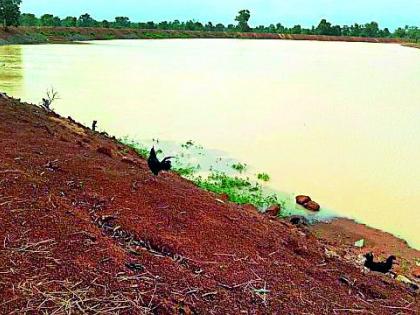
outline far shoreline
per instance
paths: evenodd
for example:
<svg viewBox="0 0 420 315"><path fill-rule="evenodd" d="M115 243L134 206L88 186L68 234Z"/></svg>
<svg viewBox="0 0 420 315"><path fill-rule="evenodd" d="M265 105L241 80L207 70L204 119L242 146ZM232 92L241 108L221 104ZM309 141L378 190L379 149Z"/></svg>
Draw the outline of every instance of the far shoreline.
<svg viewBox="0 0 420 315"><path fill-rule="evenodd" d="M131 29L95 28L67 27L12 27L7 31L0 29L0 45L43 44L65 44L96 40L131 39L244 39L267 40L301 40L318 41L341 42L383 43L401 44L408 47L419 48L420 44L412 43L396 38L382 38L339 36L315 35L291 34L263 33L246 32L248 33L233 32L184 31L162 30Z"/></svg>

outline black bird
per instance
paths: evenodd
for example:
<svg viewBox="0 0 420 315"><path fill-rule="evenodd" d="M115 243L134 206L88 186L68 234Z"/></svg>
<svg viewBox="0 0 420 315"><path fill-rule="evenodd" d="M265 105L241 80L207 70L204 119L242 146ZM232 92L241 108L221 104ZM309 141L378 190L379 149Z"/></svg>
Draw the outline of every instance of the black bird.
<svg viewBox="0 0 420 315"><path fill-rule="evenodd" d="M96 131L97 123L97 122L95 119L92 123L92 131Z"/></svg>
<svg viewBox="0 0 420 315"><path fill-rule="evenodd" d="M372 253L367 253L365 256L366 260L364 264L364 266L373 271L384 273L388 273L391 270L393 265L393 261L396 260L396 257L392 255L390 257L389 256L385 262L375 262L373 261L374 257Z"/></svg>
<svg viewBox="0 0 420 315"><path fill-rule="evenodd" d="M149 168L154 175L156 176L162 171L169 171L172 167L170 159L174 158L172 157L166 157L161 161L158 160L154 147L152 147L148 160L148 164Z"/></svg>

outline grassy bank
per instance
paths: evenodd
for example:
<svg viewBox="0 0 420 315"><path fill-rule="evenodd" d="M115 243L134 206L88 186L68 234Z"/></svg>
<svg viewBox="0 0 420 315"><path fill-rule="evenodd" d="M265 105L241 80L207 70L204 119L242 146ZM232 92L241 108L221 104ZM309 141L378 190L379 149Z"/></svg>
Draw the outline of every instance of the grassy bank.
<svg viewBox="0 0 420 315"><path fill-rule="evenodd" d="M192 164L189 162L190 158L190 154L204 155L205 153L201 152L202 147L193 143L191 140L180 146L180 151L175 157L173 170L181 176L191 181L204 190L210 191L225 197L230 201L240 205L250 204L264 211L268 207L275 204L281 205L284 210L285 203L274 193L270 192L264 188L263 183L269 181L269 175L264 173L252 174L246 171L247 165L242 163L227 161L219 157L216 163L212 163L206 168L198 163ZM146 159L148 158L150 148L141 143L129 138L124 138L119 141L135 150L139 155ZM163 153L159 149L158 153L163 159Z"/></svg>
<svg viewBox="0 0 420 315"><path fill-rule="evenodd" d="M215 32L195 31L150 30L136 29L85 28L45 27L20 27L18 28L10 28L7 32L3 30L0 31L0 45L11 44L28 44L51 43L62 43L76 41L99 40L124 39L160 39L183 38L227 38L250 39L277 39L300 40L335 41L358 42L389 43L401 43L401 39L387 38L375 38L359 37L337 36L311 35L300 35L264 33Z"/></svg>

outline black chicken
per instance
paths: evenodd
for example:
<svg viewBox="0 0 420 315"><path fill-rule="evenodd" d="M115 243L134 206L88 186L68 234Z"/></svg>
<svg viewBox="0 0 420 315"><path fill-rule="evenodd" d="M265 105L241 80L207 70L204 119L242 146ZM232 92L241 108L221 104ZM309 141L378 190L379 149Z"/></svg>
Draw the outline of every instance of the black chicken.
<svg viewBox="0 0 420 315"><path fill-rule="evenodd" d="M170 159L174 158L172 157L166 157L161 161L158 160L154 147L150 150L150 154L148 160L148 164L149 168L154 175L156 176L162 171L169 171L172 167Z"/></svg>
<svg viewBox="0 0 420 315"><path fill-rule="evenodd" d="M374 257L372 253L367 253L365 256L366 260L364 264L364 266L373 271L384 273L388 273L392 268L393 265L393 261L396 260L396 257L392 255L384 262L375 262L373 261Z"/></svg>

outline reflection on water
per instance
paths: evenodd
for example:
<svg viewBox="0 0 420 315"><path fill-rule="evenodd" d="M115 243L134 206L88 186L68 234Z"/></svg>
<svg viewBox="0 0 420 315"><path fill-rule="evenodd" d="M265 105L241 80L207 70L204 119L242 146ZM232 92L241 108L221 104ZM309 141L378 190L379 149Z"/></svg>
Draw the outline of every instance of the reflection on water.
<svg viewBox="0 0 420 315"><path fill-rule="evenodd" d="M89 125L94 119L99 121L100 127L118 136L128 135L142 139L160 138L167 141L184 142L190 138L208 148L216 148L271 175L270 187L282 191L308 194L315 200L341 214L408 239L411 245L420 248L420 213L418 209L420 197L420 54L418 50L392 45L357 43L343 43L283 41L212 40L163 40L159 41L116 41L96 42L91 45L57 45L23 46L15 54L20 56L23 78L1 69L0 88L13 95L37 103L51 86L60 92L61 100L54 105L60 114L72 116ZM0 56L15 55L5 50L12 48L0 47Z"/></svg>
<svg viewBox="0 0 420 315"><path fill-rule="evenodd" d="M0 91L7 91L11 93L20 93L21 89L23 77L23 67L22 50L21 46L4 46L0 48Z"/></svg>

